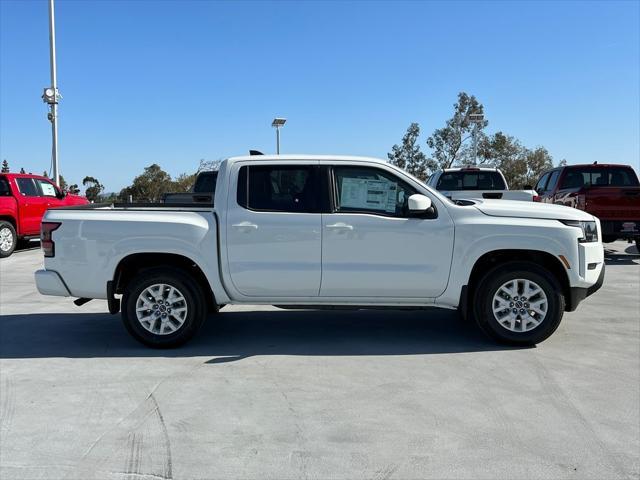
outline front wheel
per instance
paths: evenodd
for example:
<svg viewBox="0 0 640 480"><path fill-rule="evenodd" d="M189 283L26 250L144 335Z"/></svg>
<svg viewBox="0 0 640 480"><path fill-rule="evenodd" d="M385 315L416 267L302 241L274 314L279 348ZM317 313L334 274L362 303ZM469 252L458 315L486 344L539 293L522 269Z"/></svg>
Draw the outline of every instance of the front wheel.
<svg viewBox="0 0 640 480"><path fill-rule="evenodd" d="M493 268L480 282L474 298L474 310L477 323L485 333L500 342L515 345L534 345L545 340L557 329L563 316L565 301L560 284L551 272L533 263L525 262L514 262Z"/></svg>
<svg viewBox="0 0 640 480"><path fill-rule="evenodd" d="M167 268L159 268L142 272L133 279L126 288L123 295L122 319L126 328L132 336L145 345L156 348L169 348L179 346L193 337L203 322L206 315L206 307L201 288L194 280L177 269Z"/></svg>
<svg viewBox="0 0 640 480"><path fill-rule="evenodd" d="M17 237L16 232L12 224L8 222L4 221L0 221L0 258L8 257L12 254L15 249L17 241Z"/></svg>

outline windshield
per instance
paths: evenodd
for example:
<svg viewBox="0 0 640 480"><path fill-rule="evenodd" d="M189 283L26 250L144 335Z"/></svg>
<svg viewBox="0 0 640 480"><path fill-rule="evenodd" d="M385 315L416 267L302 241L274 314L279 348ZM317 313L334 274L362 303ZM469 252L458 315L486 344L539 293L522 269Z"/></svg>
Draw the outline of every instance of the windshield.
<svg viewBox="0 0 640 480"><path fill-rule="evenodd" d="M467 190L506 190L505 182L499 172L495 171L466 171L463 170L459 171L446 172L441 175L436 186L438 190L450 191Z"/></svg>

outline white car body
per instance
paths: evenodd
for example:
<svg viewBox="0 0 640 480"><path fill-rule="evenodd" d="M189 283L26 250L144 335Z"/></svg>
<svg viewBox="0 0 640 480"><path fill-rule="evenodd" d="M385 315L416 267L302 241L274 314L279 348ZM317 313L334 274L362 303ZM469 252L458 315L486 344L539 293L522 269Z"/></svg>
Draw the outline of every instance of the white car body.
<svg viewBox="0 0 640 480"><path fill-rule="evenodd" d="M598 288L604 276L604 256L598 220L583 211L556 205L479 199L469 205L455 204L407 173L387 163L372 158L300 155L235 157L224 162L220 167L215 194L215 207L105 207L49 210L43 221L61 223L52 235L56 255L45 258L45 268L34 273L40 294L110 300L110 308L118 291L119 267L139 255L144 255L144 267L164 264L168 255L186 260L200 271L215 304L265 304L282 306L435 307L461 309L467 301L465 293L476 268L496 254L553 264L566 298L565 310L574 310L578 302ZM344 167L367 167L388 174L416 190L418 200L431 203L436 212L435 218L398 218L368 213L304 213L252 211L237 203L238 173L242 166L283 164ZM597 240L586 243L580 241L583 230L560 221L597 221Z"/></svg>
<svg viewBox="0 0 640 480"><path fill-rule="evenodd" d="M474 199L495 199L525 201L532 201L537 194L535 190L531 189L523 190L510 190L503 173L498 168L480 167L461 167L459 168L451 168L436 172L426 181L427 185L437 190L451 200ZM440 179L444 174L452 172L490 172L498 174L501 178L506 189L449 189L443 186L439 186Z"/></svg>

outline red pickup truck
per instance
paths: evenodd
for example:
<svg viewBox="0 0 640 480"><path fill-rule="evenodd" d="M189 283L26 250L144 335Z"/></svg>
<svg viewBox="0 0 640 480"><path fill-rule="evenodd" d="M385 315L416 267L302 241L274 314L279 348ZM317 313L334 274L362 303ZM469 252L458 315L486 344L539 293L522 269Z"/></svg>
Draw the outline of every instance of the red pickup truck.
<svg viewBox="0 0 640 480"><path fill-rule="evenodd" d="M634 169L627 165L605 164L595 164L563 166L548 171L541 176L535 188L539 196L537 200L548 203L554 203L574 207L592 214L600 219L602 228L603 242L607 243L620 239L634 239L640 252L640 184Z"/></svg>
<svg viewBox="0 0 640 480"><path fill-rule="evenodd" d="M47 178L38 175L6 173L0 175L0 258L7 257L12 254L19 240L39 237L41 220L48 208L85 204L89 203L85 197L69 194L61 190Z"/></svg>

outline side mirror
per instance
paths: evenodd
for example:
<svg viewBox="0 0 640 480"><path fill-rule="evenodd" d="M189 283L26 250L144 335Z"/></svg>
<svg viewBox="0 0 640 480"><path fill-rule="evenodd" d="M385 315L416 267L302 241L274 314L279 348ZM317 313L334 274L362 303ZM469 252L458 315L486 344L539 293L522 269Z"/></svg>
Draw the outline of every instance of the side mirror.
<svg viewBox="0 0 640 480"><path fill-rule="evenodd" d="M67 196L68 192L65 190L58 190L56 195L59 199L63 199Z"/></svg>
<svg viewBox="0 0 640 480"><path fill-rule="evenodd" d="M408 199L408 206L409 212L414 213L426 212L428 210L432 207L431 199L421 194L413 194Z"/></svg>

